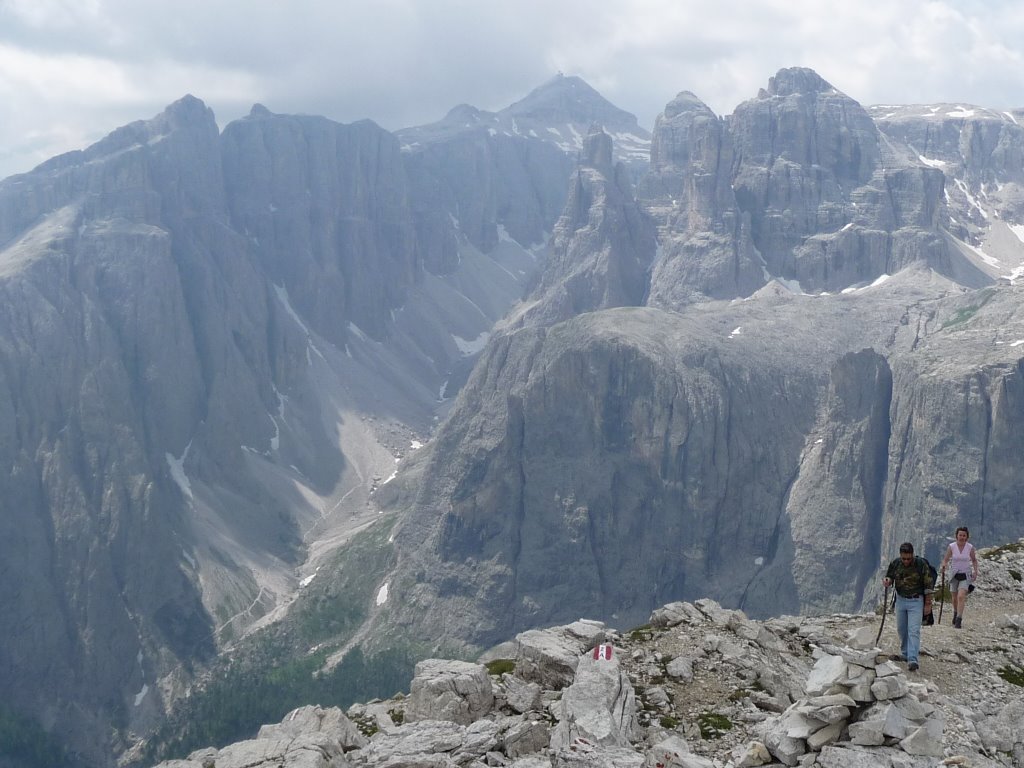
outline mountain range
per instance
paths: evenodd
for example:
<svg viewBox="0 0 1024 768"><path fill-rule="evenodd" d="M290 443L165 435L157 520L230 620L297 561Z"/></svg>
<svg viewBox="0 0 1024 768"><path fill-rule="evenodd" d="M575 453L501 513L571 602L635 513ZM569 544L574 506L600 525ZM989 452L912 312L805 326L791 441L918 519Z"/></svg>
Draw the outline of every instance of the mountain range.
<svg viewBox="0 0 1024 768"><path fill-rule="evenodd" d="M878 566L906 538L935 559L955 526L966 523L981 543L1015 539L1021 529L1024 324L1020 278L1024 267L1024 110L1000 112L964 105L863 107L808 69L786 69L724 119L687 91L669 102L650 134L578 78L559 76L499 113L459 105L437 124L390 133L367 121L344 126L319 117L274 114L261 105L219 131L211 110L191 95L97 143L0 182L0 450L9 471L2 476L0 681L8 697L0 716L27 716L89 764L105 765L156 728L210 665L258 634L288 628L295 649L314 636L329 668L353 648L479 649L532 627L586 617L638 624L658 605L708 596L756 616L856 609L876 599Z"/></svg>

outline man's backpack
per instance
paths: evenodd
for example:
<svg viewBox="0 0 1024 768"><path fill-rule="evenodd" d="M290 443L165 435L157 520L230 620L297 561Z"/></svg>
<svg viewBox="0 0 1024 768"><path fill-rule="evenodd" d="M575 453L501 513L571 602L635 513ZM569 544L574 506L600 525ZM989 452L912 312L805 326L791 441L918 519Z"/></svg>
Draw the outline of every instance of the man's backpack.
<svg viewBox="0 0 1024 768"><path fill-rule="evenodd" d="M918 566L924 565L920 572L922 578L930 588L934 588L937 576L937 570L925 557L917 557ZM927 626L932 626L935 622L933 613L930 606L923 608L922 625Z"/></svg>

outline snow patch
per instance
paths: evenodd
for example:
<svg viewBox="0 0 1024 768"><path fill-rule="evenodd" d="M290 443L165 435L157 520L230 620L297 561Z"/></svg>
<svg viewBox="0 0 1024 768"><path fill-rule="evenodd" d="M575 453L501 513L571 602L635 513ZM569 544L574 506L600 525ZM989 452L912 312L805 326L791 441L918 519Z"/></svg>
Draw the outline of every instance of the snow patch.
<svg viewBox="0 0 1024 768"><path fill-rule="evenodd" d="M179 487L184 495L191 501L193 497L190 481L184 469L184 463L191 447L192 441L190 440L183 453L180 458L176 458L169 452L165 453L165 457L170 469L171 474L173 479Z"/></svg>
<svg viewBox="0 0 1024 768"><path fill-rule="evenodd" d="M300 588L304 588L308 586L315 578L319 569L319 567L316 571L300 580L299 584Z"/></svg>
<svg viewBox="0 0 1024 768"><path fill-rule="evenodd" d="M142 688L139 692L135 697L134 702L134 706L136 707L140 706L142 702L145 698L148 693L149 688L147 684L143 684Z"/></svg>
<svg viewBox="0 0 1024 768"><path fill-rule="evenodd" d="M961 179L953 179L958 188L962 191L970 205L978 210L984 219L988 219L989 217L987 212L969 190L966 183Z"/></svg>
<svg viewBox="0 0 1024 768"><path fill-rule="evenodd" d="M955 110L946 113L947 116L955 118L967 118L972 117L976 114L976 110L972 109L967 109L959 105Z"/></svg>
<svg viewBox="0 0 1024 768"><path fill-rule="evenodd" d="M1020 339L1015 341L1010 344L1011 347L1016 347L1021 345L1024 344L1024 339Z"/></svg>
<svg viewBox="0 0 1024 768"><path fill-rule="evenodd" d="M753 563L757 566L761 566L763 565L765 560L764 557L758 556L760 557L755 558Z"/></svg>
<svg viewBox="0 0 1024 768"><path fill-rule="evenodd" d="M291 316L308 337L310 333L308 328L291 304L289 298L287 290L284 286L274 284L274 288L275 292L289 316Z"/></svg>
<svg viewBox="0 0 1024 768"><path fill-rule="evenodd" d="M796 280L777 277L776 280L784 287L792 293L799 295L804 295L804 292L800 283Z"/></svg>
<svg viewBox="0 0 1024 768"><path fill-rule="evenodd" d="M732 338L742 333L742 326L738 326L731 332L728 338Z"/></svg>
<svg viewBox="0 0 1024 768"><path fill-rule="evenodd" d="M489 331L484 331L477 338L470 340L464 339L452 333L452 338L463 356L469 356L478 353L485 347L490 335Z"/></svg>
<svg viewBox="0 0 1024 768"><path fill-rule="evenodd" d="M925 157L921 155L918 155L918 159L925 165L929 167L941 169L947 165L946 161L938 159L934 159Z"/></svg>
<svg viewBox="0 0 1024 768"><path fill-rule="evenodd" d="M423 443L417 440L412 440L410 444L410 450L417 450L423 447Z"/></svg>
<svg viewBox="0 0 1024 768"><path fill-rule="evenodd" d="M973 252L987 264L990 266L997 267L1001 266L1001 262L997 259L988 254L985 253L982 249L965 242L964 245Z"/></svg>
<svg viewBox="0 0 1024 768"><path fill-rule="evenodd" d="M375 600L376 606L380 607L387 602L389 595L389 583L385 582L378 591Z"/></svg>

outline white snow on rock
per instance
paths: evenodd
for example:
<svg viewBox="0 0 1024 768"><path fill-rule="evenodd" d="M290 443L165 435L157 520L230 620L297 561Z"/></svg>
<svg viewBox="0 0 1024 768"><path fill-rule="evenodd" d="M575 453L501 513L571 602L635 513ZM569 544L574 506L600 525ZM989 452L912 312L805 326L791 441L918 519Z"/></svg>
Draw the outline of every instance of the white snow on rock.
<svg viewBox="0 0 1024 768"><path fill-rule="evenodd" d="M465 339L453 334L452 337L463 356L468 356L480 352L485 346L490 336L489 331L484 331L474 339L470 340Z"/></svg>
<svg viewBox="0 0 1024 768"><path fill-rule="evenodd" d="M389 595L389 583L385 582L379 589L376 596L375 601L376 606L381 606L387 602Z"/></svg>
<svg viewBox="0 0 1024 768"><path fill-rule="evenodd" d="M187 498L192 501L193 497L190 481L184 469L184 463L191 447L191 440L180 458L175 458L170 452L164 453L173 479Z"/></svg>

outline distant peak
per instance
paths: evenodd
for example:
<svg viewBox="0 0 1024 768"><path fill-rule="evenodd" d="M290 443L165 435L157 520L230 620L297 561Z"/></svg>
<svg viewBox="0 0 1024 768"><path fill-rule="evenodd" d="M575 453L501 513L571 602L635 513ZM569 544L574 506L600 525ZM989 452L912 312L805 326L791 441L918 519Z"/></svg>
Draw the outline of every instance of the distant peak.
<svg viewBox="0 0 1024 768"><path fill-rule="evenodd" d="M451 109L445 117L445 121L456 121L460 122L471 121L480 121L482 114L481 110L469 104L459 104Z"/></svg>
<svg viewBox="0 0 1024 768"><path fill-rule="evenodd" d="M267 107L259 103L255 103L250 110L249 116L255 118L264 118L271 117L273 114Z"/></svg>
<svg viewBox="0 0 1024 768"><path fill-rule="evenodd" d="M172 115L179 118L205 118L206 113L210 111L203 101L190 94L188 94L169 105L165 110L165 114Z"/></svg>
<svg viewBox="0 0 1024 768"><path fill-rule="evenodd" d="M525 97L502 111L505 115L535 119L547 123L568 123L587 125L597 122L607 126L614 126L617 130L636 125L636 117L613 105L579 76L568 76L560 73L532 91Z"/></svg>
<svg viewBox="0 0 1024 768"><path fill-rule="evenodd" d="M834 90L833 86L822 78L811 68L794 67L780 69L776 75L770 79L766 95L785 96L797 94L811 94Z"/></svg>
<svg viewBox="0 0 1024 768"><path fill-rule="evenodd" d="M702 112L714 116L713 111L698 97L690 91L682 91L665 107L664 114L665 118L670 119L682 114Z"/></svg>

